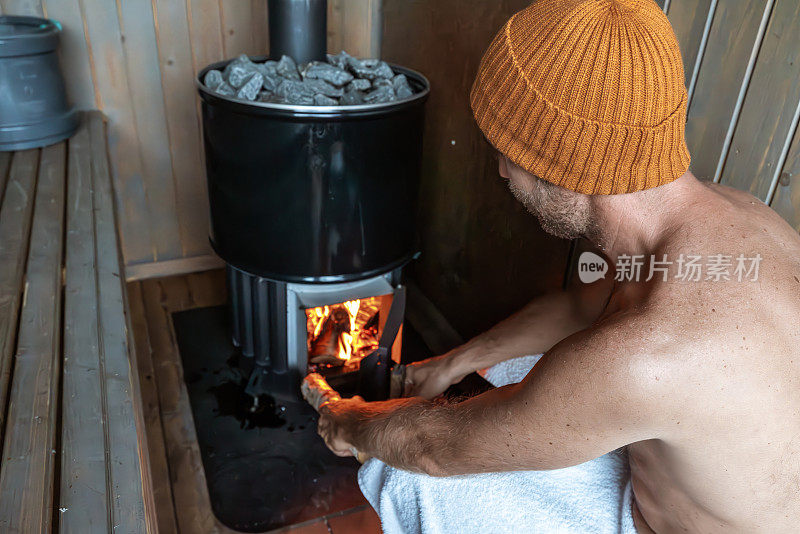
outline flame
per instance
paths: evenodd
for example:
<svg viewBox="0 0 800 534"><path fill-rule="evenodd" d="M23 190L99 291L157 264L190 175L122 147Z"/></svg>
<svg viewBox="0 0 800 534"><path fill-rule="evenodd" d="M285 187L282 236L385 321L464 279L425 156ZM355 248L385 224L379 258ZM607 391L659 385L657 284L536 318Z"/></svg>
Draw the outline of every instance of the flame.
<svg viewBox="0 0 800 534"><path fill-rule="evenodd" d="M328 305L306 309L309 357L319 343L323 345L319 350L323 351L327 348L332 348L330 344L324 345L331 339L326 339L325 335L337 335L336 345L338 352L334 355L329 354L322 356L332 356L340 361L339 365L356 363L368 354L378 346L378 328L373 319L380 309L381 296L347 301L339 304ZM346 320L343 325L336 322L341 317L340 313L332 318L340 309L346 313ZM333 333L325 331L334 329ZM336 365L335 361L328 364Z"/></svg>

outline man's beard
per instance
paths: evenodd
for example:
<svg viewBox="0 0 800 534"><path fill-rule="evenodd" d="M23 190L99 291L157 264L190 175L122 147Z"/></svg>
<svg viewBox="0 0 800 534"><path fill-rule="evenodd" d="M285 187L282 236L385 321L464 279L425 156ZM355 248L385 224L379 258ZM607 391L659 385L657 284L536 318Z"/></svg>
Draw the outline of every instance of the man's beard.
<svg viewBox="0 0 800 534"><path fill-rule="evenodd" d="M588 204L582 196L535 177L531 184L532 190L528 191L509 180L507 185L517 200L523 204L530 213L536 216L542 228L548 233L559 238L572 239L589 235L593 227Z"/></svg>

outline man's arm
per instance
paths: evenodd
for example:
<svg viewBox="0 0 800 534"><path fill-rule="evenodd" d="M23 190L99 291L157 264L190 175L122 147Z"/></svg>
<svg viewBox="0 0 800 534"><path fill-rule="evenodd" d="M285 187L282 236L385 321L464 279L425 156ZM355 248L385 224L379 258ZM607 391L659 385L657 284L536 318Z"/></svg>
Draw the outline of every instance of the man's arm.
<svg viewBox="0 0 800 534"><path fill-rule="evenodd" d="M330 405L320 420L319 431L333 451L344 455L350 446L399 468L439 476L498 471L556 469L578 464L635 441L658 437L657 408L662 396L654 393L656 389L647 365L632 365L631 355L640 352L638 340L617 340L623 328L613 320L606 325L573 335L549 351L521 383L499 388L457 404L439 404L418 398L374 403L344 401Z"/></svg>
<svg viewBox="0 0 800 534"><path fill-rule="evenodd" d="M544 295L535 299L524 308L463 345L445 354L407 367L406 395L418 395L427 398L435 397L470 373L518 356L544 353L561 340L591 325L600 316L608 301L614 280L602 279L591 284L578 284L566 291Z"/></svg>

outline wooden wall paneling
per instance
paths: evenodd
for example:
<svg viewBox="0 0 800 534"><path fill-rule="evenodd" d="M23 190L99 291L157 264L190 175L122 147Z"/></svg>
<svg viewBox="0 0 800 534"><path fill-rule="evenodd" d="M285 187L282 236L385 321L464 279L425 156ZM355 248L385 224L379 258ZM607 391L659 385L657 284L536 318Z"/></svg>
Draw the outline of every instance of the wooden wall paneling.
<svg viewBox="0 0 800 534"><path fill-rule="evenodd" d="M135 118L136 112L128 78L116 3L105 0L81 0L91 51L90 55L95 75L98 104L109 119L109 150L115 178L115 190L123 252L126 262L134 263L154 260L156 253L152 237L154 230L149 215L143 177L144 172L139 149L137 126L147 129L147 124L137 125ZM149 153L144 157L155 157Z"/></svg>
<svg viewBox="0 0 800 534"><path fill-rule="evenodd" d="M187 3L194 74L198 72L208 64L225 59L222 36L220 0L189 0Z"/></svg>
<svg viewBox="0 0 800 534"><path fill-rule="evenodd" d="M383 21L382 0L328 0L328 33L327 44L329 52L334 53L344 50L356 57L379 57L381 52L381 42L383 31Z"/></svg>
<svg viewBox="0 0 800 534"><path fill-rule="evenodd" d="M795 0L777 0L772 13L751 79L721 176L720 182L751 193L763 201L767 201L773 184L777 181L796 123L798 105L800 101L800 45L798 39L800 28L800 4Z"/></svg>
<svg viewBox="0 0 800 534"><path fill-rule="evenodd" d="M786 220L795 230L800 231L800 128L796 127L793 140L790 146L787 157L779 175L774 194L770 204L772 208Z"/></svg>
<svg viewBox="0 0 800 534"><path fill-rule="evenodd" d="M87 110L99 108L99 104L95 97L95 89L94 74L90 59L90 48L88 43L80 4L80 0L43 0L43 13L49 18L59 21L62 27L62 32L60 38L60 63L70 102L79 109Z"/></svg>
<svg viewBox="0 0 800 534"><path fill-rule="evenodd" d="M714 14L710 9L715 0L679 0L670 3L668 16L679 43L683 60L686 87L690 89L692 77L699 55L701 45L709 16Z"/></svg>
<svg viewBox="0 0 800 534"><path fill-rule="evenodd" d="M151 223L154 254L153 261L163 261L183 257L181 237L176 208L172 155L166 147L171 146L165 111L165 102L161 76L152 2L148 0L126 0L119 3L120 28L127 75L134 113L132 118L135 122L136 142L142 164L142 179L146 194L148 219Z"/></svg>
<svg viewBox="0 0 800 534"><path fill-rule="evenodd" d="M244 53L250 55L263 55L267 53L266 37L268 32L267 23L266 0L220 0L221 19L223 28L223 47L226 58L231 58Z"/></svg>
<svg viewBox="0 0 800 534"><path fill-rule="evenodd" d="M463 337L474 335L524 305L535 295L559 288L565 266L569 242L546 235L536 221L510 193L505 182L499 175L494 153L475 124L468 102L469 91L483 53L495 34L512 14L528 5L529 0L508 0L489 2L482 0L384 0L383 58L420 71L430 79L432 88L426 107L426 125L423 141L423 163L418 222L422 255L411 266L409 272L423 291Z"/></svg>
<svg viewBox="0 0 800 534"><path fill-rule="evenodd" d="M207 65L225 59L222 35L222 28L220 0L189 0L187 4L189 29L190 35L194 76ZM135 270L131 269L126 271L129 280L150 277L152 273L158 276L164 276L181 272L188 272L196 268L199 263L211 261L221 261L215 254L211 253L204 256L199 256L167 263L161 262L136 266ZM201 156L201 161L205 162L204 144L202 128L201 103L200 97L194 98L196 119L198 126L196 130L198 144ZM205 185L206 181L205 171L200 177Z"/></svg>
<svg viewBox="0 0 800 534"><path fill-rule="evenodd" d="M65 142L42 149L26 272L26 290L20 318L17 347L7 420L0 485L0 523L4 532L50 532L53 515L54 470L58 405L61 326L61 279L65 170Z"/></svg>
<svg viewBox="0 0 800 534"><path fill-rule="evenodd" d="M222 42L221 9L219 0L189 0L187 4L189 28L191 43L193 67L193 75L197 75L201 69L210 64L224 59L224 51ZM198 124L202 124L200 98L195 98L195 106ZM201 152L205 161L202 133L202 128L198 128L197 133Z"/></svg>
<svg viewBox="0 0 800 534"><path fill-rule="evenodd" d="M17 331L21 290L27 253L39 155L38 148L14 153L8 175L5 192L0 209L0 429L4 428L5 409L14 347Z"/></svg>
<svg viewBox="0 0 800 534"><path fill-rule="evenodd" d="M0 13L8 15L16 15L39 16L43 15L41 0L0 0Z"/></svg>
<svg viewBox="0 0 800 534"><path fill-rule="evenodd" d="M64 509L59 515L59 532L92 532L111 531L112 523L108 508L110 500L106 474L106 437L104 426L103 398L97 318L98 311L95 251L96 247L93 218L94 208L90 185L92 180L88 124L84 121L77 134L69 140L67 194L63 353L61 476L58 507Z"/></svg>
<svg viewBox="0 0 800 534"><path fill-rule="evenodd" d="M196 102L197 96L193 81L194 76L188 15L186 2L177 2L170 0L154 0L153 5L156 18L156 30L166 118L168 127L176 194L177 217L181 228L182 250L184 257L209 254L211 250L208 241L208 204L204 162L200 146L200 126L197 115Z"/></svg>
<svg viewBox="0 0 800 534"><path fill-rule="evenodd" d="M710 180L717 178L719 164L729 143L729 128L736 120L740 103L739 95L746 89L751 71L748 67L757 50L773 0L753 0L738 2L721 2L717 7L711 27L694 95L689 108L686 132L687 143L692 157L692 170L699 179Z"/></svg>
<svg viewBox="0 0 800 534"><path fill-rule="evenodd" d="M92 188L95 217L94 221L97 261L98 334L100 346L104 404L109 488L114 498L110 502L112 522L128 532L150 532L154 531L155 513L151 506L152 487L145 435L144 421L136 370L132 367L123 291L124 277L121 267L112 199L111 180L106 154L106 138L102 115L95 111L87 117L90 129L92 172Z"/></svg>
<svg viewBox="0 0 800 534"><path fill-rule="evenodd" d="M260 55L266 55L269 53L268 8L268 2L264 0L251 0L251 18L253 41L251 54Z"/></svg>

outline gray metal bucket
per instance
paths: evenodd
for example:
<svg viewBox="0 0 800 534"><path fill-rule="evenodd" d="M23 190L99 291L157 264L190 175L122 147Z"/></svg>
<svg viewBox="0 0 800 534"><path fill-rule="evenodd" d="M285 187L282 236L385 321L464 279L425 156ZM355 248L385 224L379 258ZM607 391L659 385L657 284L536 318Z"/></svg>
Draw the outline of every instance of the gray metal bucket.
<svg viewBox="0 0 800 534"><path fill-rule="evenodd" d="M70 136L78 127L78 115L68 104L62 75L59 66L57 51L60 24L44 18L16 16L0 16L0 151L10 151L44 146L55 143Z"/></svg>

